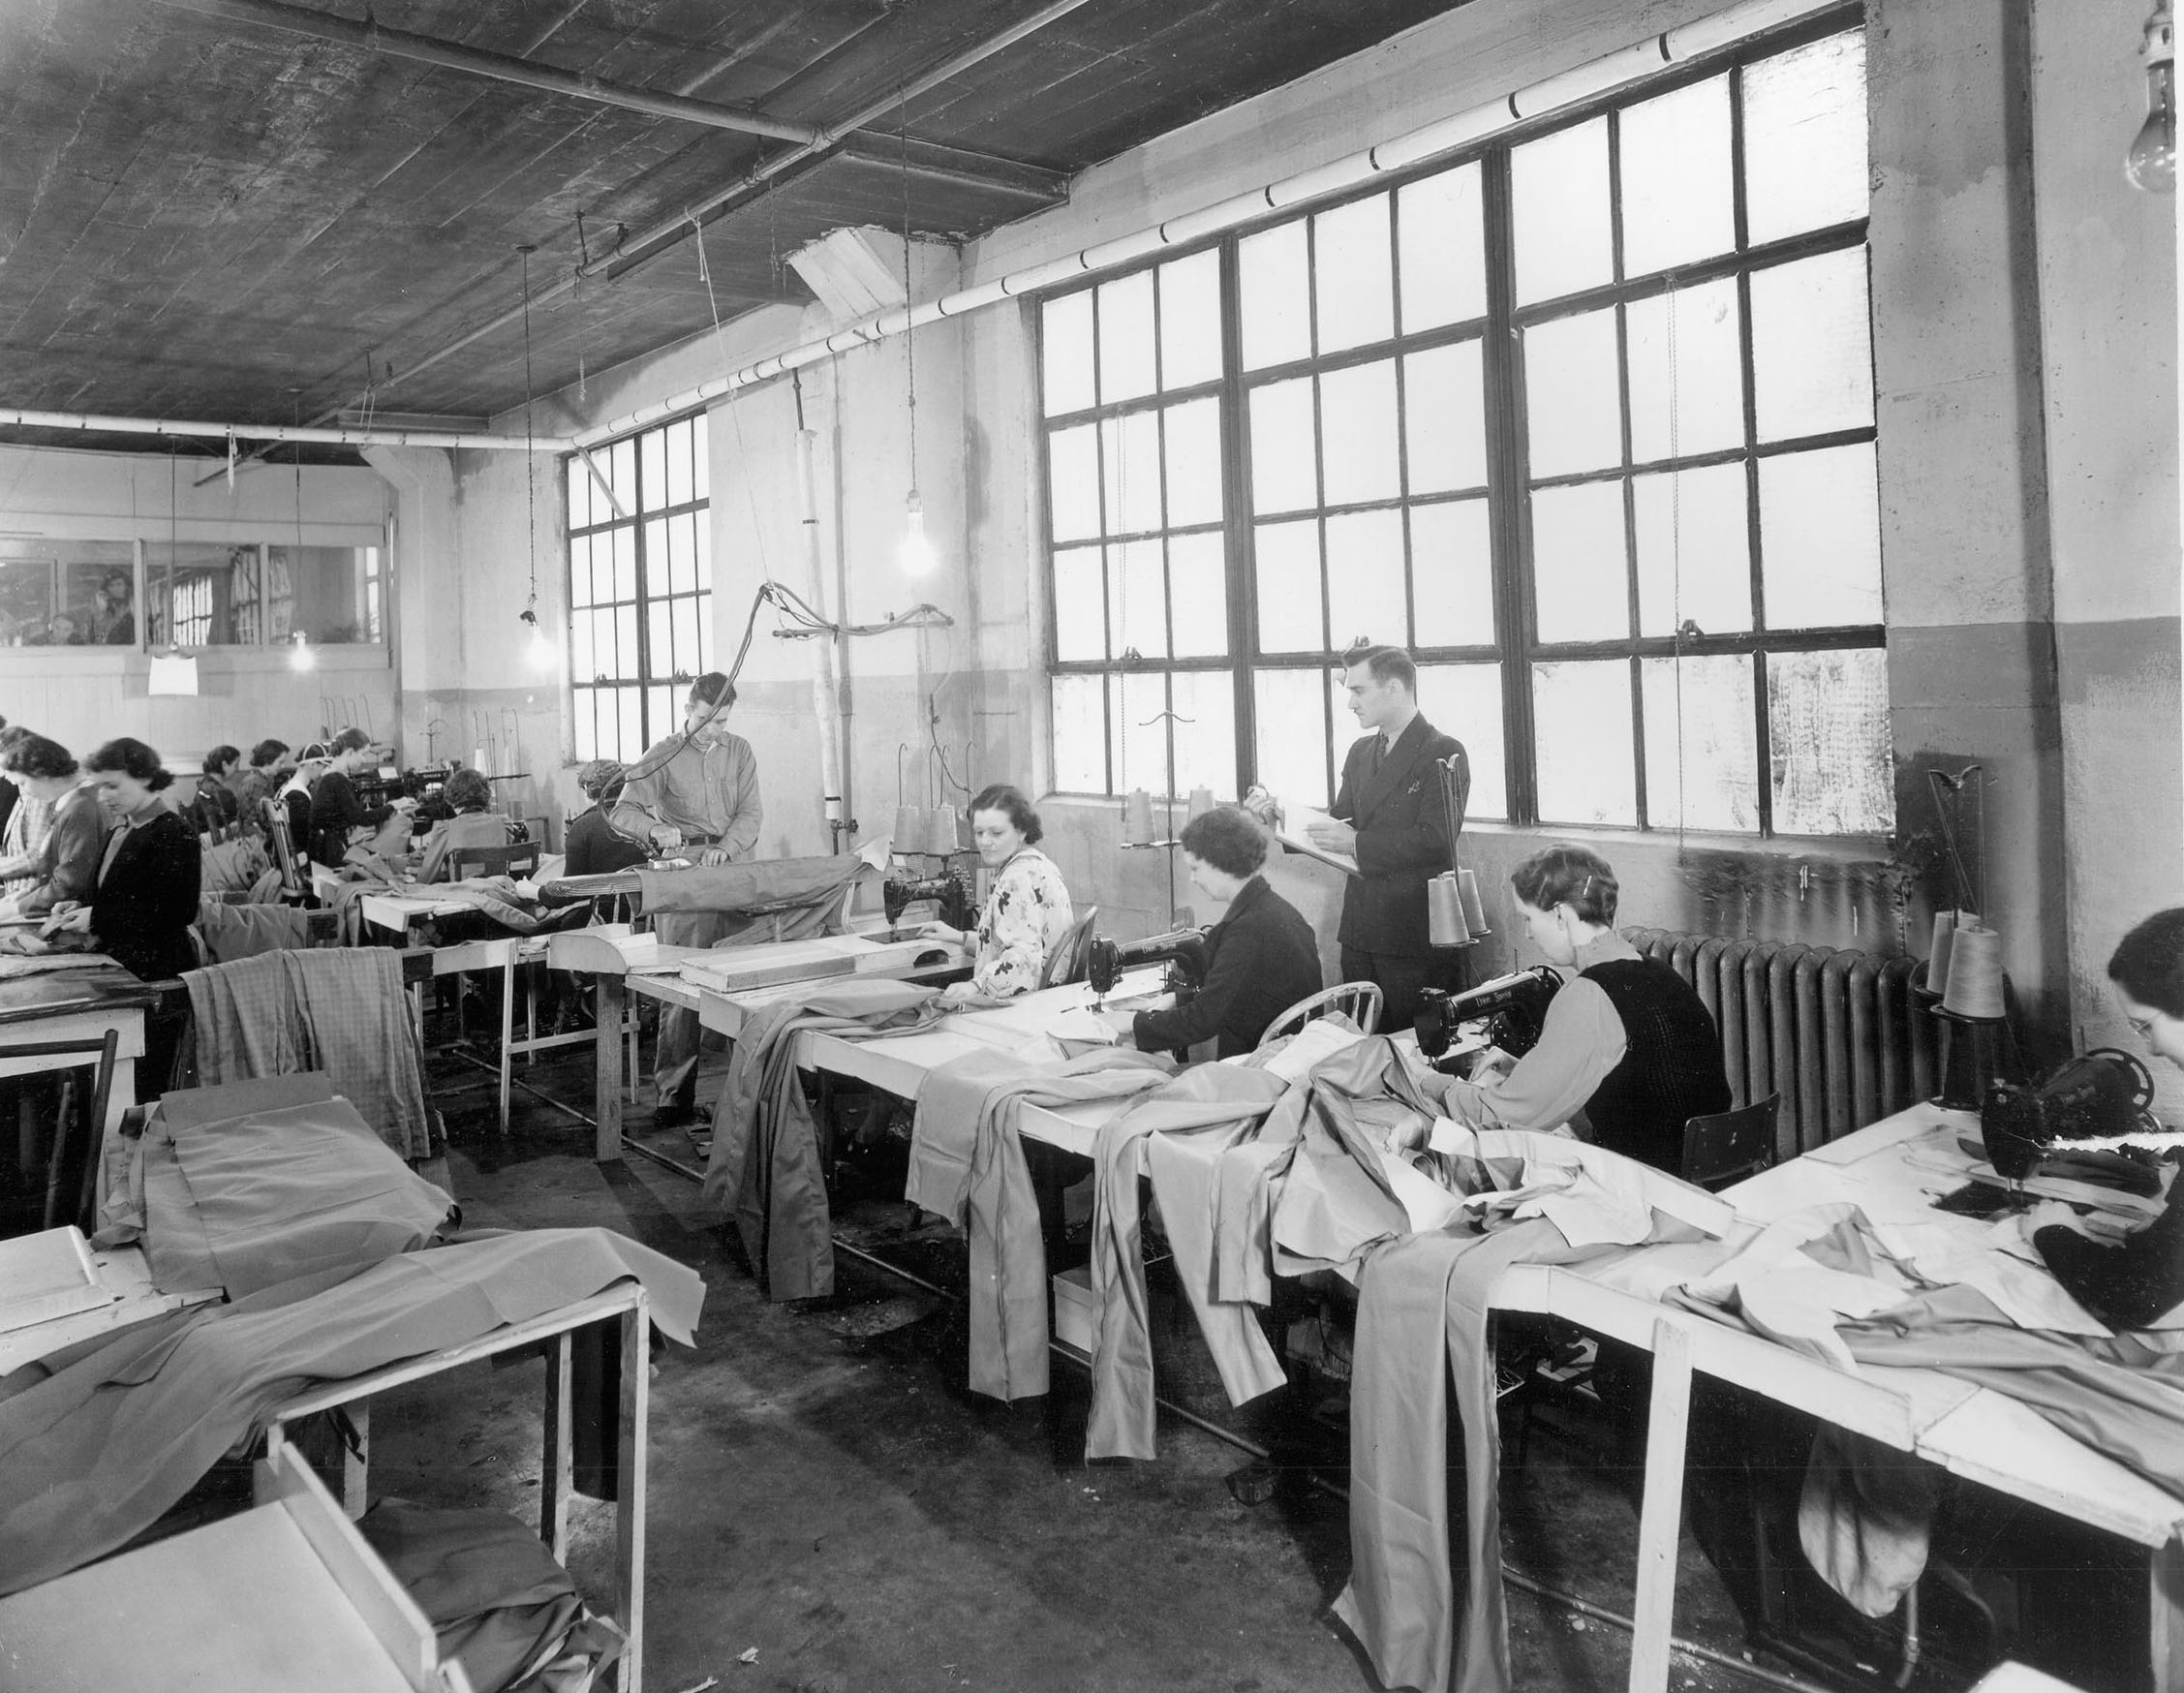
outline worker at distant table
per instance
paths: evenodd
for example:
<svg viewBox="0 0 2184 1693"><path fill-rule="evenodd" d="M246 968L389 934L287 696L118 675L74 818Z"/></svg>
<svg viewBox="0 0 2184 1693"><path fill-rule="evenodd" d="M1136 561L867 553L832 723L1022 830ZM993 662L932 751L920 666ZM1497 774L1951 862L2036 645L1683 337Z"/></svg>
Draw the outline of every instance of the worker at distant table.
<svg viewBox="0 0 2184 1693"><path fill-rule="evenodd" d="M1451 849L1437 761L1464 754L1461 742L1436 730L1418 709L1416 665L1404 650L1378 646L1348 656L1344 682L1350 710L1369 733L1349 748L1329 822L1311 824L1308 837L1323 849L1355 857L1359 871L1347 878L1338 938L1343 981L1375 981L1383 992L1381 1030L1393 1032L1410 1027L1424 988L1460 986L1461 954L1433 949L1430 938L1427 883L1451 866Z"/></svg>
<svg viewBox="0 0 2184 1693"><path fill-rule="evenodd" d="M688 857L701 867L745 861L754 854L762 818L758 775L752 746L725 726L737 693L725 673L706 672L692 682L682 730L654 745L628 770L622 795L608 815L615 831L665 857ZM700 1027L696 1011L663 1005L661 1016L655 1071L657 1126L676 1126L694 1122ZM710 947L729 933L729 914L700 911L657 914L653 928L662 945Z"/></svg>

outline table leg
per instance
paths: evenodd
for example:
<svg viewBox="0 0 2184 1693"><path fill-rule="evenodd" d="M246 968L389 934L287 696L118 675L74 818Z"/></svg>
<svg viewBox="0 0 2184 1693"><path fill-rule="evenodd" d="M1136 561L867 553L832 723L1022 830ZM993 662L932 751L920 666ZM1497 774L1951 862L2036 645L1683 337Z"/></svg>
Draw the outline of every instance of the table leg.
<svg viewBox="0 0 2184 1693"><path fill-rule="evenodd" d="M618 1469L616 1518L617 1539L618 1619L628 1639L628 1648L621 1660L621 1693L641 1693L642 1635L650 1358L649 1301L640 1293L636 1307L623 1316L617 1451Z"/></svg>
<svg viewBox="0 0 2184 1693"><path fill-rule="evenodd" d="M94 1215L103 1224L105 1204L116 1182L125 1179L127 1160L125 1152L115 1158L118 1168L109 1168L110 1150L122 1148L121 1125L125 1115L137 1105L136 1072L138 1060L117 1060L110 1078L106 1121L100 1125L98 1143L87 1152L95 1171Z"/></svg>
<svg viewBox="0 0 2184 1693"><path fill-rule="evenodd" d="M1668 1679L1692 1373L1689 1338L1678 1326L1665 1320L1655 1323L1652 1345L1652 1380L1639 1544L1632 1652L1628 1685L1631 1693L1662 1693Z"/></svg>
<svg viewBox="0 0 2184 1693"><path fill-rule="evenodd" d="M546 1542L556 1561L566 1565L568 1556L569 1506L572 1491L572 1333L565 1330L549 1339L546 1362L544 1426L540 1487L540 1538Z"/></svg>
<svg viewBox="0 0 2184 1693"><path fill-rule="evenodd" d="M2150 1552L2150 1609L2152 1685L2155 1693L2184 1693L2184 1546L2173 1540Z"/></svg>
<svg viewBox="0 0 2184 1693"><path fill-rule="evenodd" d="M514 950L511 942L504 958L501 1002L501 1024L498 1061L499 1107L499 1126L504 1135L508 1128L512 1061L510 1051L512 1036L512 1005L515 983Z"/></svg>
<svg viewBox="0 0 2184 1693"><path fill-rule="evenodd" d="M595 977L597 987L595 1062L596 1159L604 1163L622 1159L623 1093L621 1028L626 1009L627 990L622 976L602 972Z"/></svg>

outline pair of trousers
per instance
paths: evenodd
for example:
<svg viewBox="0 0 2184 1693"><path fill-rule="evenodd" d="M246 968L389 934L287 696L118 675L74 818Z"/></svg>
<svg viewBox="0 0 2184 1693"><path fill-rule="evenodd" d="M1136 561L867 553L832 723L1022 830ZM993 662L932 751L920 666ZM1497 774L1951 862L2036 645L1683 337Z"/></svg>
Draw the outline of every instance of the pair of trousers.
<svg viewBox="0 0 2184 1693"><path fill-rule="evenodd" d="M1456 952L1416 955L1370 952L1345 945L1338 950L1341 977L1344 982L1372 981L1382 987L1383 1006L1379 1030L1366 1031L1395 1034L1410 1028L1425 988L1431 987L1454 991L1463 986L1462 958Z"/></svg>
<svg viewBox="0 0 2184 1693"><path fill-rule="evenodd" d="M693 1109L702 1029L695 1010L662 1004L660 1015L655 1062L656 1106ZM738 914L718 911L658 912L652 921L661 945L710 947L749 920Z"/></svg>

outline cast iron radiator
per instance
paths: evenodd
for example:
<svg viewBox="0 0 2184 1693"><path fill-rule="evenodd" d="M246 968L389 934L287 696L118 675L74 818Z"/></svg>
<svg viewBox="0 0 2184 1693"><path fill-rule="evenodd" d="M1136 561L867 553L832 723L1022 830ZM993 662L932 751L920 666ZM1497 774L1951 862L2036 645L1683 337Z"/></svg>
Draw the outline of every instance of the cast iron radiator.
<svg viewBox="0 0 2184 1693"><path fill-rule="evenodd" d="M1784 1159L1797 1155L1931 1096L1938 1088L1935 1021L1911 985L1922 961L1797 943L1730 939L1631 927L1621 933L1644 955L1667 962L1695 988L1716 1022L1734 1105L1741 1106L1771 1092L1780 1093L1777 1154Z"/></svg>

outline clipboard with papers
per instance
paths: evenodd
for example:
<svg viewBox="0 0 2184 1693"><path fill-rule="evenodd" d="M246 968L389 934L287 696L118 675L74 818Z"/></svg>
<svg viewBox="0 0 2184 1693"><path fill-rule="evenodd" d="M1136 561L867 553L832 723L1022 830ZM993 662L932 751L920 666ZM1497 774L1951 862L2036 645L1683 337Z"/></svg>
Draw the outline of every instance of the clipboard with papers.
<svg viewBox="0 0 2184 1693"><path fill-rule="evenodd" d="M1334 821L1327 812L1309 808L1289 807L1275 834L1286 848L1352 876L1362 875L1357 860L1353 855L1329 850L1316 845L1309 837L1308 830L1312 824Z"/></svg>

